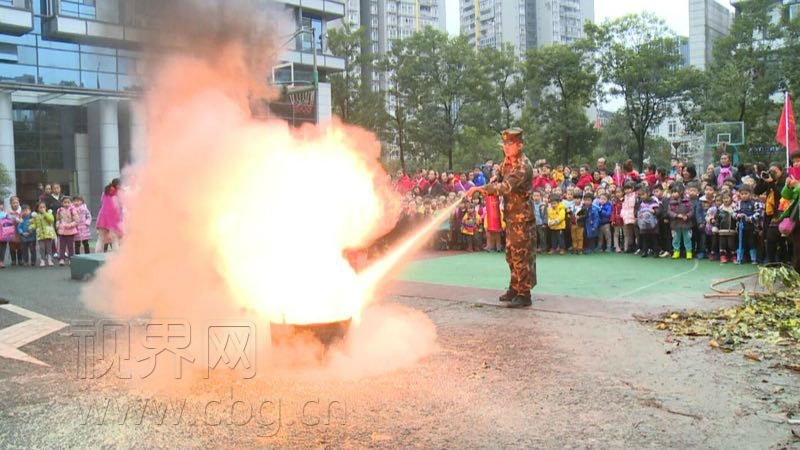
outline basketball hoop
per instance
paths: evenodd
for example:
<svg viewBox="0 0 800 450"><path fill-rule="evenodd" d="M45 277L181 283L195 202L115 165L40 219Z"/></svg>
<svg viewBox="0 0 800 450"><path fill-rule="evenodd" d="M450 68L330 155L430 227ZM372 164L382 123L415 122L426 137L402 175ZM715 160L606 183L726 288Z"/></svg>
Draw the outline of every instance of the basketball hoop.
<svg viewBox="0 0 800 450"><path fill-rule="evenodd" d="M314 89L305 89L287 93L292 107L293 114L305 115L309 115L313 113L314 109L314 101L315 93Z"/></svg>

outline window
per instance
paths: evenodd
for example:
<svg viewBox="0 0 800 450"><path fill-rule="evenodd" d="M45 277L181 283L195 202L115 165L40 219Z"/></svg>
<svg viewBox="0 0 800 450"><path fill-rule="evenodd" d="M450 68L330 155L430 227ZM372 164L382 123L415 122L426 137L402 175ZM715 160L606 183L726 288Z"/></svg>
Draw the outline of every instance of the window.
<svg viewBox="0 0 800 450"><path fill-rule="evenodd" d="M313 38L316 43L316 48L319 53L323 48L322 34L323 28L321 19L317 17L304 14L302 18L302 26L307 28L309 27L314 30L314 34ZM307 33L305 33L300 36L301 47L299 48L303 51L313 51L312 42L312 37Z"/></svg>
<svg viewBox="0 0 800 450"><path fill-rule="evenodd" d="M12 44L6 44L0 43L0 61L11 62L18 62L17 46Z"/></svg>
<svg viewBox="0 0 800 450"><path fill-rule="evenodd" d="M116 74L105 73L93 71L92 72L90 67L89 71L81 71L81 87L92 89L117 90L117 78Z"/></svg>
<svg viewBox="0 0 800 450"><path fill-rule="evenodd" d="M79 69L79 56L77 52L64 51L40 48L38 52L38 57L39 65L44 66L72 69Z"/></svg>
<svg viewBox="0 0 800 450"><path fill-rule="evenodd" d="M117 59L112 56L106 56L87 53L81 53L81 69L90 71L111 72L117 72Z"/></svg>
<svg viewBox="0 0 800 450"><path fill-rule="evenodd" d="M673 138L677 137L678 131L678 125L676 120L670 120L668 123L668 134L669 138Z"/></svg>
<svg viewBox="0 0 800 450"><path fill-rule="evenodd" d="M34 66L21 65L12 63L6 63L0 62L0 81L7 81L32 84L36 82L36 67Z"/></svg>
<svg viewBox="0 0 800 450"><path fill-rule="evenodd" d="M60 14L66 16L88 19L96 19L96 9L95 0L60 0Z"/></svg>
<svg viewBox="0 0 800 450"><path fill-rule="evenodd" d="M70 87L80 87L80 73L76 70L70 70L50 68L40 67L39 72L39 83L43 84Z"/></svg>

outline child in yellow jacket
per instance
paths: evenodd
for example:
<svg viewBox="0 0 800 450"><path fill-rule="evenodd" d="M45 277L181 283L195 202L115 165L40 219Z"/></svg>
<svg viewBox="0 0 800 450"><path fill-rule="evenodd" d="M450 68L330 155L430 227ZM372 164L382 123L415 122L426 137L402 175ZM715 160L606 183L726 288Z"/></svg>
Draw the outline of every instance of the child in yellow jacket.
<svg viewBox="0 0 800 450"><path fill-rule="evenodd" d="M40 267L44 267L45 265L52 266L54 265L52 258L51 248L56 237L56 233L54 227L54 217L52 213L48 211L44 202L40 202L37 207L37 215L32 218L30 229L35 230L36 234L36 239L40 254Z"/></svg>
<svg viewBox="0 0 800 450"><path fill-rule="evenodd" d="M559 186L564 181L565 177L564 171L564 167L563 165L559 165L553 170L552 174L552 178L558 183Z"/></svg>
<svg viewBox="0 0 800 450"><path fill-rule="evenodd" d="M561 255L565 254L565 244L564 231L566 227L566 209L557 193L550 196L550 204L547 210L547 216L549 235L550 248L548 253L552 255L557 249Z"/></svg>

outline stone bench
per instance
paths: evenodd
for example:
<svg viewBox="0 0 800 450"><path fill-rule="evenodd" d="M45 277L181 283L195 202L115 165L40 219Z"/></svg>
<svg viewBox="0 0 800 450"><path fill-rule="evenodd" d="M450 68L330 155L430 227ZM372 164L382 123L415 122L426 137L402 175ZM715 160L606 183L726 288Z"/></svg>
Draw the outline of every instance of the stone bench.
<svg viewBox="0 0 800 450"><path fill-rule="evenodd" d="M93 277L95 272L99 269L105 261L107 253L93 253L89 254L74 255L71 260L70 271L71 269L71 278L74 280L84 281Z"/></svg>

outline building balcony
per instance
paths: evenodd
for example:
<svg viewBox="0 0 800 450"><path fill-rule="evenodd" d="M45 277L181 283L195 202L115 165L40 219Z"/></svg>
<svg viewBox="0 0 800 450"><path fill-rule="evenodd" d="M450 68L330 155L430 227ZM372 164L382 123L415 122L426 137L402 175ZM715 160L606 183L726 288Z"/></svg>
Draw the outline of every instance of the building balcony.
<svg viewBox="0 0 800 450"><path fill-rule="evenodd" d="M135 48L146 42L147 34L144 29L114 23L95 20L56 15L43 20L43 34L48 38L93 45L98 45Z"/></svg>
<svg viewBox="0 0 800 450"><path fill-rule="evenodd" d="M345 67L344 59L342 58L327 54L317 53L317 66L319 71L323 73L333 73L343 71ZM283 55L281 60L292 63L295 65L313 67L313 53L304 51L292 50L288 50Z"/></svg>
<svg viewBox="0 0 800 450"><path fill-rule="evenodd" d="M278 0L278 2L290 6L300 8L305 11L321 17L326 20L334 20L344 17L345 13L345 4L342 2L330 0Z"/></svg>
<svg viewBox="0 0 800 450"><path fill-rule="evenodd" d="M0 0L0 33L2 33L20 36L33 30L33 17L30 0Z"/></svg>

